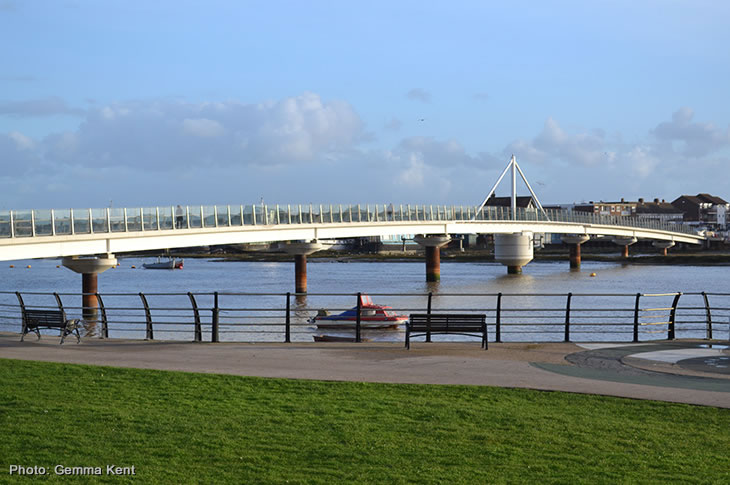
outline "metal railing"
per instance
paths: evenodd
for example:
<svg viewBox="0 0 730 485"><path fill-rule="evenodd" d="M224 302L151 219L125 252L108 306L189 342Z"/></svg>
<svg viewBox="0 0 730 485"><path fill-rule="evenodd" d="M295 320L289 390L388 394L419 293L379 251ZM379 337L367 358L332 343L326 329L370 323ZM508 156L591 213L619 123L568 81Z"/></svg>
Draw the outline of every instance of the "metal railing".
<svg viewBox="0 0 730 485"><path fill-rule="evenodd" d="M199 229L264 225L307 224L323 223L327 224L372 222L479 221L512 221L557 222L619 226L667 231L695 235L696 231L690 226L630 216L608 216L577 211L547 210L544 214L538 210L521 208L513 215L509 207L484 207L478 210L478 206L408 205L377 204L373 205L258 205L232 205L136 208L69 209L0 211L0 238L15 238L104 233Z"/></svg>
<svg viewBox="0 0 730 485"><path fill-rule="evenodd" d="M334 331L319 329L309 321L321 307L336 312L356 308L356 318L350 328L333 332L359 342L366 335L377 340L396 341L404 339L402 331L369 330L363 326L360 293L231 293L227 292L197 293L94 293L97 305L91 307L69 304L69 300L82 301L80 293L0 292L0 331L21 331L23 308L64 310L69 318L84 318L86 337L209 341L278 342L311 341L314 336ZM478 313L487 315L489 340L494 342L517 341L636 341L683 338L730 339L730 293L702 293L568 294L543 293L539 294L477 294L409 293L369 294L380 303L390 304L393 312L401 314L420 313Z"/></svg>

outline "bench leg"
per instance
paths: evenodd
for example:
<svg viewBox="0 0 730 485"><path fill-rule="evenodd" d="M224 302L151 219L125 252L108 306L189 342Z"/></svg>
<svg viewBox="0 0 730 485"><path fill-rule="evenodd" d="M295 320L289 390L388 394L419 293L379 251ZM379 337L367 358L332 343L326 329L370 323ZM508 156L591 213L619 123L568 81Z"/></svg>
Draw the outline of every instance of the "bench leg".
<svg viewBox="0 0 730 485"><path fill-rule="evenodd" d="M405 342L406 349L410 350L410 338L408 330L406 333Z"/></svg>

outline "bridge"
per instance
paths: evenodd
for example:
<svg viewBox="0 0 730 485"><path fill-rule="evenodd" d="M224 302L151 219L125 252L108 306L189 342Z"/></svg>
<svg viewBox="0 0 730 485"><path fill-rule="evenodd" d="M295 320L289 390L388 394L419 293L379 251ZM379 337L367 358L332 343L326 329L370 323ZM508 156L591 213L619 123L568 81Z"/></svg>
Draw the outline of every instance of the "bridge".
<svg viewBox="0 0 730 485"><path fill-rule="evenodd" d="M587 213L544 209L540 203L513 155L510 161L480 206L404 205L383 204L365 205L246 205L85 209L0 211L0 260L63 257L63 265L82 275L82 292L92 299L97 287L97 274L117 264L113 254L187 247L265 242L283 242L282 249L295 257L295 292L306 293L306 256L327 247L326 241L358 237L414 234L416 242L426 249L426 281L438 281L440 277L440 249L451 240L451 235L493 234L495 238L495 260L507 266L509 273L520 273L523 266L533 259L533 233L563 234L562 241L569 245L571 267L580 267L580 245L592 236L608 237L623 248L624 257L628 257L628 247L639 239L648 239L665 252L676 243L699 244L705 239L686 226L632 217L605 216ZM494 207L486 204L509 170L512 178L510 207ZM518 172L531 194L535 207L518 208L516 202L516 182Z"/></svg>
<svg viewBox="0 0 730 485"><path fill-rule="evenodd" d="M6 211L0 213L0 260L64 257L64 265L83 274L98 273L116 264L113 254L138 251L229 244L284 241L283 249L296 257L298 269L297 290L306 290L306 255L326 247L326 240L372 236L417 234L416 241L426 248L427 280L438 280L440 271L439 248L448 243L453 234L495 234L495 258L514 272L532 259L532 232L563 234L565 242L571 245L571 265L580 265L580 244L593 236L607 236L626 249L639 239L653 240L658 247L668 248L678 242L699 244L705 239L686 226L628 217L606 216L578 212L483 206L401 205L385 204L363 205L260 205L85 209ZM78 256L104 255L94 258Z"/></svg>
<svg viewBox="0 0 730 485"><path fill-rule="evenodd" d="M360 237L405 234L422 234L427 235L545 233L591 236L595 235L697 244L705 239L686 226L628 217L603 216L586 213L552 210L542 211L518 208L514 212L508 207L420 205L309 205L290 206L242 205L181 207L178 215L175 207L85 209L9 211L0 212L0 261L34 258L64 257L226 244L286 241L314 241Z"/></svg>

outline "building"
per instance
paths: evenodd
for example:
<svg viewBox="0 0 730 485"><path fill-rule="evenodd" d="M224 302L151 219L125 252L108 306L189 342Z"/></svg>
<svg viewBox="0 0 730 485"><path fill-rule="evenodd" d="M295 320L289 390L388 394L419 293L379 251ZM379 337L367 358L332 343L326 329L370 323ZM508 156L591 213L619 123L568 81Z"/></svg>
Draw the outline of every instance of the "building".
<svg viewBox="0 0 730 485"><path fill-rule="evenodd" d="M623 198L618 202L607 202L601 201L597 202L591 201L586 204L576 204L573 210L575 211L592 213L596 215L607 216L635 216L638 202L626 202Z"/></svg>
<svg viewBox="0 0 730 485"><path fill-rule="evenodd" d="M721 227L725 228L727 224L726 214L730 208L730 204L721 198L705 193L700 193L695 196L687 195L683 195L674 200L671 204L684 213L684 221L694 223Z"/></svg>
<svg viewBox="0 0 730 485"><path fill-rule="evenodd" d="M673 205L667 202L663 199L660 201L657 197L651 202L645 202L643 198L640 198L637 203L635 212L637 218L644 219L649 219L667 223L682 223L684 216L684 212Z"/></svg>

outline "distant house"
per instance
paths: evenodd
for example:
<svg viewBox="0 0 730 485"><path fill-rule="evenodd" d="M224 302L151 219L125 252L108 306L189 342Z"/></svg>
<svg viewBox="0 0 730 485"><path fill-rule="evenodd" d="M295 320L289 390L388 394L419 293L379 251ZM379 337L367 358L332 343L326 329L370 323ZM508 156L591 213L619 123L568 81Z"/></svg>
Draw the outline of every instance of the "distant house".
<svg viewBox="0 0 730 485"><path fill-rule="evenodd" d="M726 215L727 211L730 210L730 204L722 198L705 193L700 193L695 196L687 195L683 195L674 200L671 204L684 213L684 221L689 222L695 222L699 224L717 225L724 228L727 224Z"/></svg>
<svg viewBox="0 0 730 485"><path fill-rule="evenodd" d="M640 198L636 206L636 216L641 219L650 219L662 222L666 222L681 223L684 218L684 212L678 208L662 199L661 202L657 197L651 202L645 202L643 198Z"/></svg>
<svg viewBox="0 0 730 485"><path fill-rule="evenodd" d="M601 201L597 202L591 201L586 204L576 204L573 209L574 211L591 213L596 215L611 216L632 216L636 215L636 208L639 202L630 202L626 201L622 198L619 202L607 202Z"/></svg>

